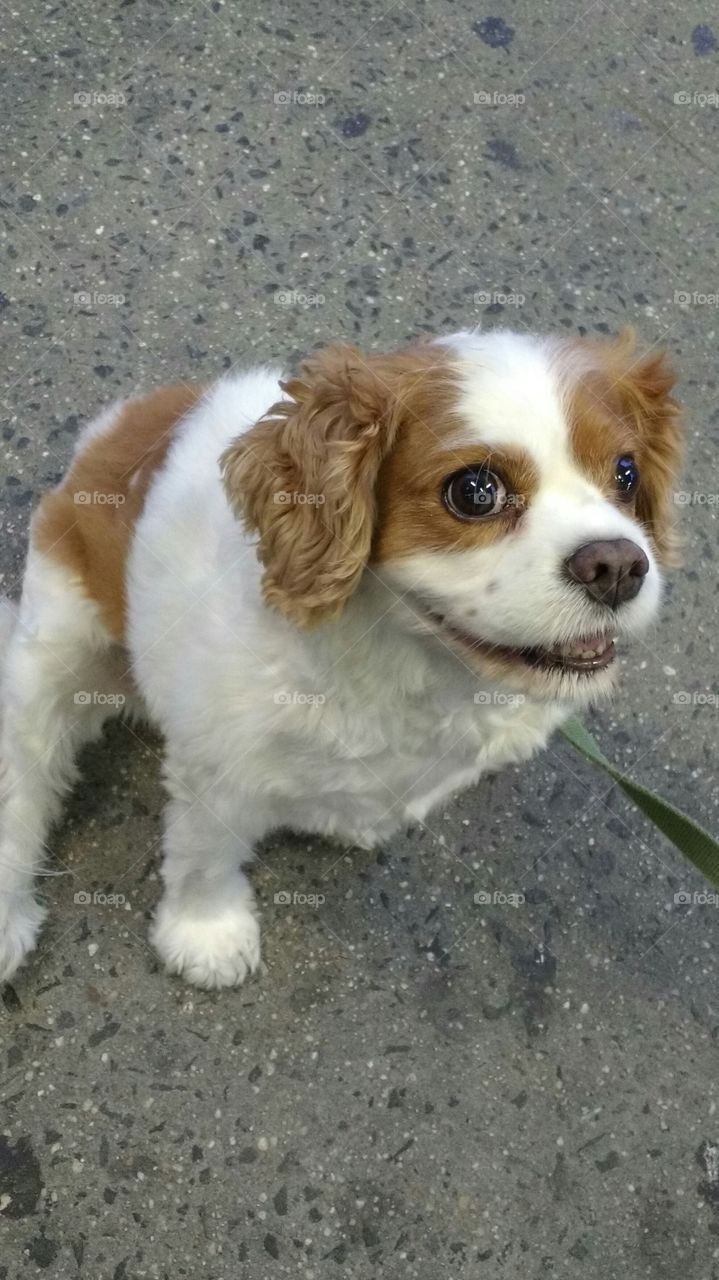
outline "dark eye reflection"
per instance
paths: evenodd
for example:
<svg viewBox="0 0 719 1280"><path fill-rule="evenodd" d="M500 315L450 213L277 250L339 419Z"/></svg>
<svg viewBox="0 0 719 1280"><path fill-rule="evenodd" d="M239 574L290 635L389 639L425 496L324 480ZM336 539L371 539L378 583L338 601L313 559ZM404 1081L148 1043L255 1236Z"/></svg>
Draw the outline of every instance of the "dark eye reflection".
<svg viewBox="0 0 719 1280"><path fill-rule="evenodd" d="M639 484L639 469L634 459L629 455L622 455L617 460L615 466L615 482L620 495L624 498L630 498L635 492Z"/></svg>
<svg viewBox="0 0 719 1280"><path fill-rule="evenodd" d="M452 514L462 519L474 520L496 515L504 509L507 501L507 489L502 480L485 465L478 465L457 472L445 481L443 492L444 503Z"/></svg>

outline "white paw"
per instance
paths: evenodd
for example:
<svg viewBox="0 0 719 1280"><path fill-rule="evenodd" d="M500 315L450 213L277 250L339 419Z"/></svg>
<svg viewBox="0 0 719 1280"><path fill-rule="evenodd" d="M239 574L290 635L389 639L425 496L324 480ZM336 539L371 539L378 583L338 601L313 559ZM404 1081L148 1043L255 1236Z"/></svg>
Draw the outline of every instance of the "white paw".
<svg viewBox="0 0 719 1280"><path fill-rule="evenodd" d="M239 890L218 898L213 909L205 903L201 914L189 904L170 899L167 894L161 901L151 935L152 942L170 972L179 974L187 981L204 989L240 985L248 975L257 969L260 959L260 928L253 909L254 899L248 885Z"/></svg>
<svg viewBox="0 0 719 1280"><path fill-rule="evenodd" d="M48 912L28 893L0 893L0 984L11 978L35 945L39 931Z"/></svg>

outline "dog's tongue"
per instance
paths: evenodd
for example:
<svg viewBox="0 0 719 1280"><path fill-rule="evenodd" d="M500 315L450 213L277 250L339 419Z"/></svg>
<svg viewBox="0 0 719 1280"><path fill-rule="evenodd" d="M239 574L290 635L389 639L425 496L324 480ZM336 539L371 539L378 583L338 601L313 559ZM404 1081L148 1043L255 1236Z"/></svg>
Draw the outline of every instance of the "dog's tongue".
<svg viewBox="0 0 719 1280"><path fill-rule="evenodd" d="M613 637L606 633L598 633L561 645L555 645L548 651L559 656L571 658L600 657L612 643Z"/></svg>

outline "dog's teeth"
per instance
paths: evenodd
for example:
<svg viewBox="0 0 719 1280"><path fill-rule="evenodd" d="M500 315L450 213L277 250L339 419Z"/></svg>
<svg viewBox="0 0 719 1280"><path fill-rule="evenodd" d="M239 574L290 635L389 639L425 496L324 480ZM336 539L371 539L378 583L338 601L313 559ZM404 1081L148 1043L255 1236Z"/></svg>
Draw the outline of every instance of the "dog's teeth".
<svg viewBox="0 0 719 1280"><path fill-rule="evenodd" d="M558 658L579 660L584 661L600 659L606 652L615 637L598 635L593 645L585 641L571 641L564 643L558 643L552 646L547 652L552 656Z"/></svg>

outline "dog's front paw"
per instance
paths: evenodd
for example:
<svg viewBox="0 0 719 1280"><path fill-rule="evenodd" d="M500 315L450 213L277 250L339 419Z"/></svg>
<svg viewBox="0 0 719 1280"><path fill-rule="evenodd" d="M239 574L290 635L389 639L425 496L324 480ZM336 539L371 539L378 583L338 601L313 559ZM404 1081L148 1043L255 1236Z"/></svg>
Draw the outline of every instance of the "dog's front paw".
<svg viewBox="0 0 719 1280"><path fill-rule="evenodd" d="M244 886L218 900L213 911L204 903L202 914L185 902L175 900L167 895L161 901L151 935L152 942L170 972L179 974L187 981L203 989L240 985L248 975L256 970L260 961L260 929L254 910L254 901L250 888Z"/></svg>
<svg viewBox="0 0 719 1280"><path fill-rule="evenodd" d="M0 983L9 980L35 946L38 934L47 913L45 909L33 897L30 891L26 893L4 893L0 890Z"/></svg>

